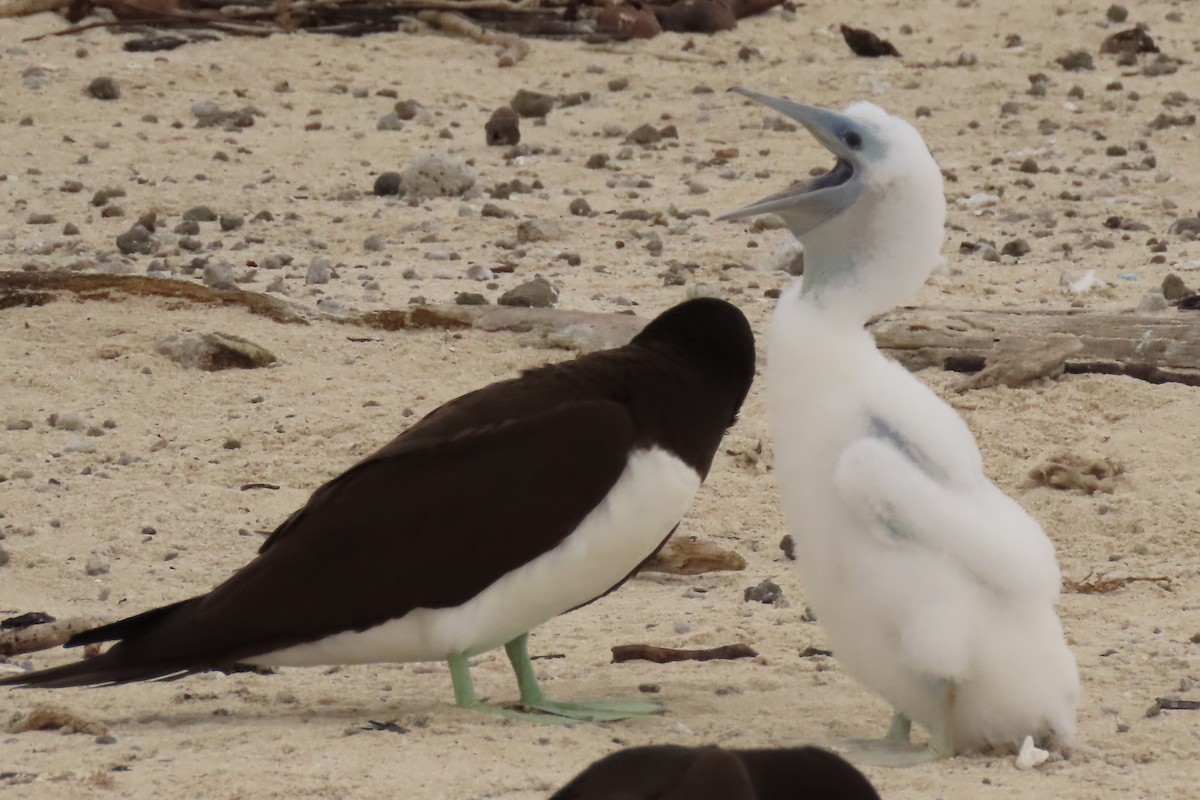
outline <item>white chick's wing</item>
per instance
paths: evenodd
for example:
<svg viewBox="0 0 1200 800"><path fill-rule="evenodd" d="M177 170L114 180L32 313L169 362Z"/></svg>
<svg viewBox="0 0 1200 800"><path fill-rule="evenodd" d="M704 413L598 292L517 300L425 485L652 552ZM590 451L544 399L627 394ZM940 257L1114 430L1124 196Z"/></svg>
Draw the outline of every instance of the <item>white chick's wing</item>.
<svg viewBox="0 0 1200 800"><path fill-rule="evenodd" d="M869 528L899 547L921 547L940 552L961 565L962 569L999 593L1052 599L1059 591L1060 577L1052 546L1039 525L1022 507L992 484L981 471L970 475L953 475L908 441L894 437L865 436L850 443L838 458L834 479L842 500L870 523Z"/></svg>

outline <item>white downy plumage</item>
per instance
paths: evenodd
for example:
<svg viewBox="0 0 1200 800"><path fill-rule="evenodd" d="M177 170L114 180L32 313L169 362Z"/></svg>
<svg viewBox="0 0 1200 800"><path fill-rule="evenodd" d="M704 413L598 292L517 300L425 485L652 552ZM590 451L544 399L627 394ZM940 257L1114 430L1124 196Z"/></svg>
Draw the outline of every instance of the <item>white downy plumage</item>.
<svg viewBox="0 0 1200 800"><path fill-rule="evenodd" d="M1074 659L1065 642L1055 607L1061 581L1052 545L1037 522L986 477L974 438L959 416L907 370L880 354L864 325L870 317L904 302L921 286L939 260L945 211L941 172L916 130L870 103L856 103L841 114L742 91L803 124L839 159L833 171L726 216L733 219L769 212L780 214L805 247L805 275L778 300L769 342L767 392L776 474L806 593L839 663L856 679L885 698L897 712L890 735L877 751L904 752L910 718L931 732L931 755L945 756L990 745L1016 748L1027 735L1073 746L1079 683Z"/></svg>

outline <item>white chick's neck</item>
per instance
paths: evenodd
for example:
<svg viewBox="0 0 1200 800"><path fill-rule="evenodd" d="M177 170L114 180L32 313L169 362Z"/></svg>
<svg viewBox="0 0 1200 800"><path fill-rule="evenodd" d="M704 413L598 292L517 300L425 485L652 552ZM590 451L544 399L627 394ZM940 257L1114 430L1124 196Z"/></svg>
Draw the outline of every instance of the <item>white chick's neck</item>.
<svg viewBox="0 0 1200 800"><path fill-rule="evenodd" d="M945 213L940 174L935 179L891 184L885 191L869 187L851 208L800 237L804 248L804 273L800 301L822 312L831 322L860 327L875 315L888 311L909 300L922 286L940 258Z"/></svg>

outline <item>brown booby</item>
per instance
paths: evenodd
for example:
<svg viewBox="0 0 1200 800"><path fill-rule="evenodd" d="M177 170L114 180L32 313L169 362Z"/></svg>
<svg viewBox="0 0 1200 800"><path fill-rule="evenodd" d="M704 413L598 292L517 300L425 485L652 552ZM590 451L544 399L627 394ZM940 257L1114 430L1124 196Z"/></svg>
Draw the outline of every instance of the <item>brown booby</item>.
<svg viewBox="0 0 1200 800"><path fill-rule="evenodd" d="M517 676L522 708L567 718L606 720L659 710L651 703L556 703L543 697L525 648L528 630L559 614L583 606L617 588L666 542L690 504L751 385L755 369L754 339L746 318L734 305L712 298L678 304L649 323L628 345L531 370L455 399L432 412L378 451L321 487L271 534L253 560L212 591L78 634L66 646L117 642L97 657L1 680L0 685L63 687L165 679L232 665L280 666L448 660L458 705L510 716L529 716L517 711L485 705L475 696L467 658L502 645Z"/></svg>
<svg viewBox="0 0 1200 800"><path fill-rule="evenodd" d="M862 773L838 755L815 747L742 750L727 750L715 746L689 747L674 745L652 745L621 750L594 762L552 796L550 800L807 800L880 800L878 793Z"/></svg>

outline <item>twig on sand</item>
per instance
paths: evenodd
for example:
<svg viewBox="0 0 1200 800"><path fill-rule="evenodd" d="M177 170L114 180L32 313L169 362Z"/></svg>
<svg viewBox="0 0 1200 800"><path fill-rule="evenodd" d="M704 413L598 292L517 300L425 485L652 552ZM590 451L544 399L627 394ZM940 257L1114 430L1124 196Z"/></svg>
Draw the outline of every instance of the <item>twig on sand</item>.
<svg viewBox="0 0 1200 800"><path fill-rule="evenodd" d="M612 647L612 663L620 663L632 660L645 660L657 663L666 663L690 660L694 661L727 660L752 657L756 657L759 653L747 645L741 643L706 649L690 650L667 648L644 644L617 645Z"/></svg>
<svg viewBox="0 0 1200 800"><path fill-rule="evenodd" d="M1091 594L1108 594L1135 582L1170 582L1169 578L1165 577L1141 576L1130 576L1118 578L1097 578L1094 571L1081 580L1076 580L1064 578L1062 582L1064 587L1068 590L1076 593Z"/></svg>

